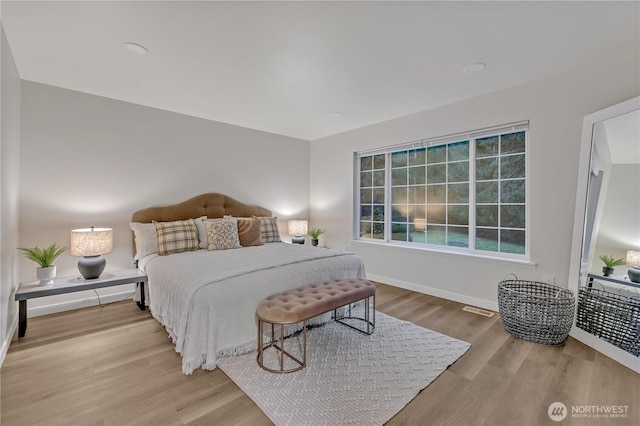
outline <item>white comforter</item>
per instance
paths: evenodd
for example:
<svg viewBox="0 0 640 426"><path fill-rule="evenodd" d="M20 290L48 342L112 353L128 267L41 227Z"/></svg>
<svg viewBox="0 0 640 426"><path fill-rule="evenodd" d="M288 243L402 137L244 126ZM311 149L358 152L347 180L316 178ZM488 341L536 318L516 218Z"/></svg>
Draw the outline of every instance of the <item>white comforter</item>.
<svg viewBox="0 0 640 426"><path fill-rule="evenodd" d="M289 289L333 279L356 278L365 278L365 269L361 258L355 254L302 245L281 243L271 243L260 246L237 249L211 251L201 250L164 256L148 256L139 263L149 276L150 309L152 314L166 329L182 357L182 369L185 374L191 374L196 368L215 369L217 357L247 352L256 349L257 335L255 312L258 303L268 295Z"/></svg>

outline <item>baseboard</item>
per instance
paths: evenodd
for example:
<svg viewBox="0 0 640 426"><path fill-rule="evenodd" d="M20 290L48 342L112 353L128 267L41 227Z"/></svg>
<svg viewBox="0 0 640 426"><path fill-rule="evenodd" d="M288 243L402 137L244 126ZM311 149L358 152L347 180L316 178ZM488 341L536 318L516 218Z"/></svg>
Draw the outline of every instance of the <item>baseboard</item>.
<svg viewBox="0 0 640 426"><path fill-rule="evenodd" d="M498 312L498 306L497 302L490 301L485 299L481 299L465 295L425 286L390 278L372 274L367 274L367 278L371 280L420 293L438 297L445 299L450 300L469 305Z"/></svg>
<svg viewBox="0 0 640 426"><path fill-rule="evenodd" d="M581 329L574 326L570 332L570 336L592 348L604 355L640 374L640 358L613 345Z"/></svg>
<svg viewBox="0 0 640 426"><path fill-rule="evenodd" d="M0 367L2 366L10 346L13 337L17 330L18 324L18 317L17 312L10 326L7 331L7 333L4 338L4 341L2 342L2 346L0 350Z"/></svg>
<svg viewBox="0 0 640 426"><path fill-rule="evenodd" d="M95 296L47 305L32 307L27 306L27 314L28 318L51 314L61 312L82 308L121 301L129 299L133 299L134 291L126 291L105 295L101 295L99 299Z"/></svg>

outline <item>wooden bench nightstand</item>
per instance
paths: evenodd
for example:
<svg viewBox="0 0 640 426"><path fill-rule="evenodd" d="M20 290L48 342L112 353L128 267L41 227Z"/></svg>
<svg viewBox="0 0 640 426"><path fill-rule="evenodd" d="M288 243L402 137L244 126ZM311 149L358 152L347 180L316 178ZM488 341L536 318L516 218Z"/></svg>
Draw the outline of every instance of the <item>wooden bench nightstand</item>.
<svg viewBox="0 0 640 426"><path fill-rule="evenodd" d="M24 337L27 326L27 300L30 299L60 294L70 293L101 288L121 285L135 283L140 287L140 302L136 302L141 310L145 310L145 303L144 284L148 279L147 275L142 271L138 269L129 269L127 270L113 271L103 273L99 278L86 280L82 278L72 277L57 278L53 280L55 284L48 286L39 286L37 281L35 282L21 283L15 295L15 300L19 302L19 337Z"/></svg>

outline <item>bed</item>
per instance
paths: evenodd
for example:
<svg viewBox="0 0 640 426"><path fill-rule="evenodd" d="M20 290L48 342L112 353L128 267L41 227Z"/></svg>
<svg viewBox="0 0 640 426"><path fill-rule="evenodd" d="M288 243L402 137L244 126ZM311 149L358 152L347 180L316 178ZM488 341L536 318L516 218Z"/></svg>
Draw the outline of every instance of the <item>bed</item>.
<svg viewBox="0 0 640 426"><path fill-rule="evenodd" d="M190 375L196 368L215 369L218 358L248 352L256 349L257 324L255 310L258 303L271 294L332 279L366 278L364 263L357 254L297 244L290 244L280 241L276 220L268 209L258 206L245 204L223 194L209 193L197 196L178 204L143 209L132 214L131 227L134 233L134 257L148 276L148 305L153 316L166 330L182 360L182 372ZM185 234L187 243L170 241L176 234ZM327 320L326 314L310 323L320 323ZM191 240L194 226L198 237L196 244ZM234 241L234 231L239 241Z"/></svg>

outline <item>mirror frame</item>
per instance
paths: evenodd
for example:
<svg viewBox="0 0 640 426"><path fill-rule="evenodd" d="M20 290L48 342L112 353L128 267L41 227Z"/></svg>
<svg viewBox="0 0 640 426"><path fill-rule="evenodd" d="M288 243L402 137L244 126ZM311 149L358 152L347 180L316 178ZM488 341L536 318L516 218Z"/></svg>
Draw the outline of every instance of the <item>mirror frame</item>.
<svg viewBox="0 0 640 426"><path fill-rule="evenodd" d="M579 162L579 168L576 195L576 199L569 276L569 289L574 292L577 301L578 289L581 281L580 272L581 274L582 253L585 228L585 212L587 200L589 172L591 165L591 156L593 141L593 132L596 124L640 109L640 97L636 97L585 116L583 120L583 126ZM574 322L570 335L576 339L633 370L640 373L640 358L633 355L577 327Z"/></svg>

